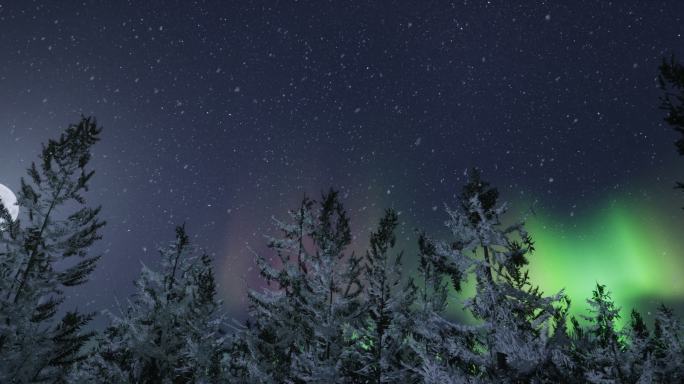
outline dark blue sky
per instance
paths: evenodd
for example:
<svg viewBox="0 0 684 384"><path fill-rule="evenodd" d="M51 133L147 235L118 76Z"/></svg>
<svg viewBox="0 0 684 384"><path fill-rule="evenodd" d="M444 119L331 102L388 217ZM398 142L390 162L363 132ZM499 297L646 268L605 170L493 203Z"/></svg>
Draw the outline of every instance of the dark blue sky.
<svg viewBox="0 0 684 384"><path fill-rule="evenodd" d="M43 142L83 114L96 116L105 129L93 163L97 172L90 201L103 204L108 225L99 248L106 253L92 281L78 298L99 308L110 304L113 290L122 298L130 292L141 262L154 263L156 246L172 238L174 225L186 222L197 241L215 255L226 302L240 302L252 260L247 247L261 248L273 214L280 218L305 192L316 195L331 186L341 189L360 240L385 206L400 209L407 238L415 228L438 228L445 217L433 209L452 199L467 167L478 166L508 201L537 202L544 209L562 214L590 209L595 202L618 196L641 196L647 199L671 199L673 213L681 203L672 187L681 167L673 146L676 136L662 121L655 76L661 59L673 53L684 58L684 1L560 1L556 2L434 1L342 1L86 2L0 1L0 182L14 188Z"/></svg>

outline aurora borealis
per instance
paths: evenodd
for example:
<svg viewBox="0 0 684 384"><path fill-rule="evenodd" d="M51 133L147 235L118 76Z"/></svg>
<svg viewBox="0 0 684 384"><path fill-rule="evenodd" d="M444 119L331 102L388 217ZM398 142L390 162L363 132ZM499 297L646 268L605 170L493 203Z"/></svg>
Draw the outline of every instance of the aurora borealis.
<svg viewBox="0 0 684 384"><path fill-rule="evenodd" d="M640 311L648 318L661 303L673 306L679 311L684 310L684 259L680 256L684 250L684 243L679 238L677 213L667 207L675 201L661 202L645 202L626 197L597 203L578 215L572 212L572 227L568 226L568 216L548 214L548 210L536 208L531 211L522 208L532 206L520 200L512 204L513 208L504 218L506 223L525 217L526 227L535 241L535 251L529 258L529 271L532 284L537 285L547 294L553 294L562 290L571 300L570 313L582 320L581 315L586 315L587 301L597 283L607 287L621 312L620 325L626 322L632 309ZM460 310L463 300L474 295L474 281L470 277L459 294L451 289L450 314L474 322L471 317Z"/></svg>
<svg viewBox="0 0 684 384"><path fill-rule="evenodd" d="M681 256L684 250L677 224L677 219L661 213L663 209L655 204L646 204L633 200L626 199L609 201L595 208L585 217L578 218L576 226L571 229L561 227L562 219L541 214L529 220L529 229L535 236L537 247L536 255L530 266L530 272L535 282L548 292L554 292L564 288L574 303L572 308L575 313L585 310L585 300L591 296L591 291L597 283L604 284L613 292L614 299L623 309L623 316L627 316L631 308L652 309L658 300L670 303L681 303L684 299L684 260Z"/></svg>
<svg viewBox="0 0 684 384"><path fill-rule="evenodd" d="M581 1L534 4L488 1L380 2L220 1L172 2L164 8L149 2L0 2L0 173L0 182L16 191L28 165L35 159L41 144L82 115L94 115L105 129L92 159L96 172L88 201L102 205L107 225L97 249L103 256L88 286L69 298L76 307L97 310L116 306L111 291L120 299L131 293L142 262L151 265L159 260L155 249L172 238L175 225L186 223L192 239L214 257L221 295L231 316L244 316L247 288L260 286L250 250L265 252L265 235L273 235L272 217L283 219L305 193L315 198L330 187L338 189L351 218L355 252L366 250L368 235L386 207L400 211L400 244L409 270L415 263L416 229L444 239L444 204L452 204L464 180L464 170L476 166L512 207L511 219L536 201L528 226L538 248L529 265L534 279L548 293L565 287L576 313L585 309L585 301L597 281L608 286L626 316L632 305L647 311L662 300L681 308L684 297L684 215L682 194L672 189L684 166L673 145L676 136L663 121L656 78L660 61L672 54L684 59L683 1L603 2Z"/></svg>

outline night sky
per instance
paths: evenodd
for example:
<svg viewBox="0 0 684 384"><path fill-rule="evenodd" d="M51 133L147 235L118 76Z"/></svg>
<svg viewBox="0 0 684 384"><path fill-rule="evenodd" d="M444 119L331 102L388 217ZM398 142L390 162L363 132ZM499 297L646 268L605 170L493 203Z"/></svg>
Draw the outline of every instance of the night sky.
<svg viewBox="0 0 684 384"><path fill-rule="evenodd" d="M103 218L109 222L96 249L104 255L89 284L70 293L73 304L91 310L108 308L131 293L141 264L155 265L157 247L173 239L173 227L184 222L197 243L214 256L221 295L231 316L244 314L246 288L258 286L251 250L266 253L264 234L273 234L272 217L283 218L305 193L315 197L331 186L340 190L351 217L357 252L365 249L368 232L386 207L400 210L402 244L413 259L416 227L439 237L445 234L443 204L453 204L467 168L478 166L516 213L533 206L537 214L528 221L539 250L532 260L533 276L547 291L567 287L578 310L597 281L607 283L622 306L647 308L655 299L677 304L684 300L683 196L672 188L684 167L674 148L675 133L664 123L656 80L661 59L672 54L684 59L684 1L560 1L556 2L432 1L216 1L212 2L0 1L0 182L15 190L41 144L84 115L95 115L105 131L95 151L90 202L103 205Z"/></svg>

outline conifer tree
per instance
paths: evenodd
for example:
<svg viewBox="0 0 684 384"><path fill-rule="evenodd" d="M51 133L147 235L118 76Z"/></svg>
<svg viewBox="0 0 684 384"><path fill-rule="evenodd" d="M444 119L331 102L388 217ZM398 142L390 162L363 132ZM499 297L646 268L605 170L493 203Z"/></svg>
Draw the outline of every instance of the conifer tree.
<svg viewBox="0 0 684 384"><path fill-rule="evenodd" d="M73 382L96 382L104 378L113 383L216 383L226 379L224 356L226 350L224 332L224 318L220 311L220 303L216 298L216 289L210 256L200 253L198 248L191 243L183 226L176 228L176 240L161 250L161 268L156 270L143 265L140 277L136 282L137 292L120 315L110 314L112 322L99 339L99 344L90 360L73 377Z"/></svg>
<svg viewBox="0 0 684 384"><path fill-rule="evenodd" d="M447 265L444 260L438 256L436 241L421 233L418 240L419 252L417 295L417 305L414 322L416 326L412 331L410 343L414 360L409 366L423 383L467 383L467 375L474 372L475 362L482 362L475 350L475 340L463 325L449 320L446 313L449 293L449 282L460 288L462 277L454 265ZM458 275L457 281L451 278Z"/></svg>
<svg viewBox="0 0 684 384"><path fill-rule="evenodd" d="M620 334L616 328L616 321L620 318L619 309L614 304L608 291L604 285L598 284L592 293L592 298L588 299L589 309L589 315L582 316L588 323L588 327L581 331L576 331L577 336L576 345L578 365L586 381L593 383L601 383L609 381L620 382L626 382L627 374L624 368L623 343L620 338Z"/></svg>
<svg viewBox="0 0 684 384"><path fill-rule="evenodd" d="M298 209L290 211L291 222L283 222L273 219L283 236L269 238L268 247L275 252L281 267L277 269L261 255L255 254L255 260L261 275L268 284L276 286L259 292L255 290L249 291L250 307L250 318L244 327L238 330L239 345L234 344L234 370L245 380L258 380L265 383L284 382L292 375L291 370L294 355L312 338L313 331L310 324L304 321L303 304L303 291L307 289L307 264L310 257L304 242L313 238L317 219L315 202L304 196Z"/></svg>
<svg viewBox="0 0 684 384"><path fill-rule="evenodd" d="M667 113L665 120L672 128L682 136L675 143L680 155L684 155L684 66L672 57L668 60L663 60L659 68L660 73L659 78L659 83L664 92L661 98L661 106Z"/></svg>
<svg viewBox="0 0 684 384"><path fill-rule="evenodd" d="M660 86L663 91L661 98L661 108L667 112L665 121L681 136L674 142L680 156L684 156L684 66L673 58L672 56L669 61L664 59L659 68L660 74L658 78ZM676 188L684 190L684 182L678 182Z"/></svg>
<svg viewBox="0 0 684 384"><path fill-rule="evenodd" d="M622 337L623 341L624 351L622 355L624 363L624 374L627 382L634 383L653 382L652 359L652 349L650 339L650 332L640 313L633 309L630 316L630 321L629 326L624 328Z"/></svg>
<svg viewBox="0 0 684 384"><path fill-rule="evenodd" d="M436 271L449 276L455 290L459 291L463 280L470 274L475 276L476 292L474 297L464 300L464 308L480 321L476 326L461 326L462 332L455 333L458 354L451 354L444 358L459 356L462 360L457 364L462 375L484 378L497 382L512 381L527 381L543 377L546 366L566 364L566 358L558 349L549 344L552 322L559 310L553 304L558 304L563 296L562 292L552 296L544 296L537 287L533 286L525 269L529 256L534 250L534 245L522 222L503 228L499 220L506 211L506 205L497 205L498 191L480 178L479 170L469 172L469 181L463 188L456 209L446 208L449 218L446 224L453 237L451 242L435 242L431 247Z"/></svg>
<svg viewBox="0 0 684 384"><path fill-rule="evenodd" d="M84 196L94 172L88 169L92 146L99 140L101 131L94 119L83 117L79 123L69 126L57 140L50 140L43 146L38 165L34 162L28 170L28 179L21 179L21 189L18 194L18 203L24 214L14 222L4 206L0 211L3 220L0 226L0 383L65 382L66 373L77 362L84 358L83 347L93 334L83 329L93 315L68 310L59 320L55 319L65 298L65 289L83 284L94 269L99 256L92 255L90 248L100 237L100 230L105 223L99 219L100 209L88 207Z"/></svg>
<svg viewBox="0 0 684 384"><path fill-rule="evenodd" d="M652 363L647 368L652 371L653 382L680 382L684 381L684 340L682 334L682 330L681 321L676 318L671 308L661 305L656 314L653 335L651 340L652 354Z"/></svg>
<svg viewBox="0 0 684 384"><path fill-rule="evenodd" d="M366 282L363 298L365 303L364 310L367 314L364 318L360 328L353 330L350 339L357 342L349 345L346 359L352 359L355 365L360 366L353 373L354 382L365 383L381 383L410 382L412 373L408 368L411 351L408 342L410 334L416 326L413 305L415 301L416 287L412 280L404 281L402 271L402 252L393 257L389 254L395 244L395 231L398 224L398 215L394 210L388 209L380 220L377 231L372 233L370 239L370 248L366 254L365 274Z"/></svg>
<svg viewBox="0 0 684 384"><path fill-rule="evenodd" d="M292 223L276 222L283 235L279 238L271 238L269 245L279 258L280 266L275 266L261 256L257 256L257 263L265 280L276 285L261 292L253 291L249 292L251 321L241 334L248 351L245 369L254 381L263 382L326 383L342 382L343 378L341 357L345 346L344 328L355 325L360 315L361 271L360 258L353 255L346 257L345 250L351 240L349 220L336 191L332 190L323 195L320 205L304 197L299 209L291 213Z"/></svg>

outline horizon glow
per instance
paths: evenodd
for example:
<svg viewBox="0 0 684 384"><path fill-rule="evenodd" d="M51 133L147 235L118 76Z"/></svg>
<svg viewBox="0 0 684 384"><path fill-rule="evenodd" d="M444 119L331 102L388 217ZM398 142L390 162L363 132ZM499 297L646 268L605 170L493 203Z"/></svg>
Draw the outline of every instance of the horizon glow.
<svg viewBox="0 0 684 384"><path fill-rule="evenodd" d="M572 301L571 314L586 313L588 306L586 302L597 283L606 285L617 305L621 308L622 322L628 317L632 308L644 311L644 304L650 301L681 302L684 298L684 264L682 243L679 239L674 221L654 206L625 200L606 203L588 215L574 219L573 228L563 227L561 218L543 213L530 218L527 227L536 243L536 251L530 258L529 272L532 279L547 294L552 294L563 288Z"/></svg>

